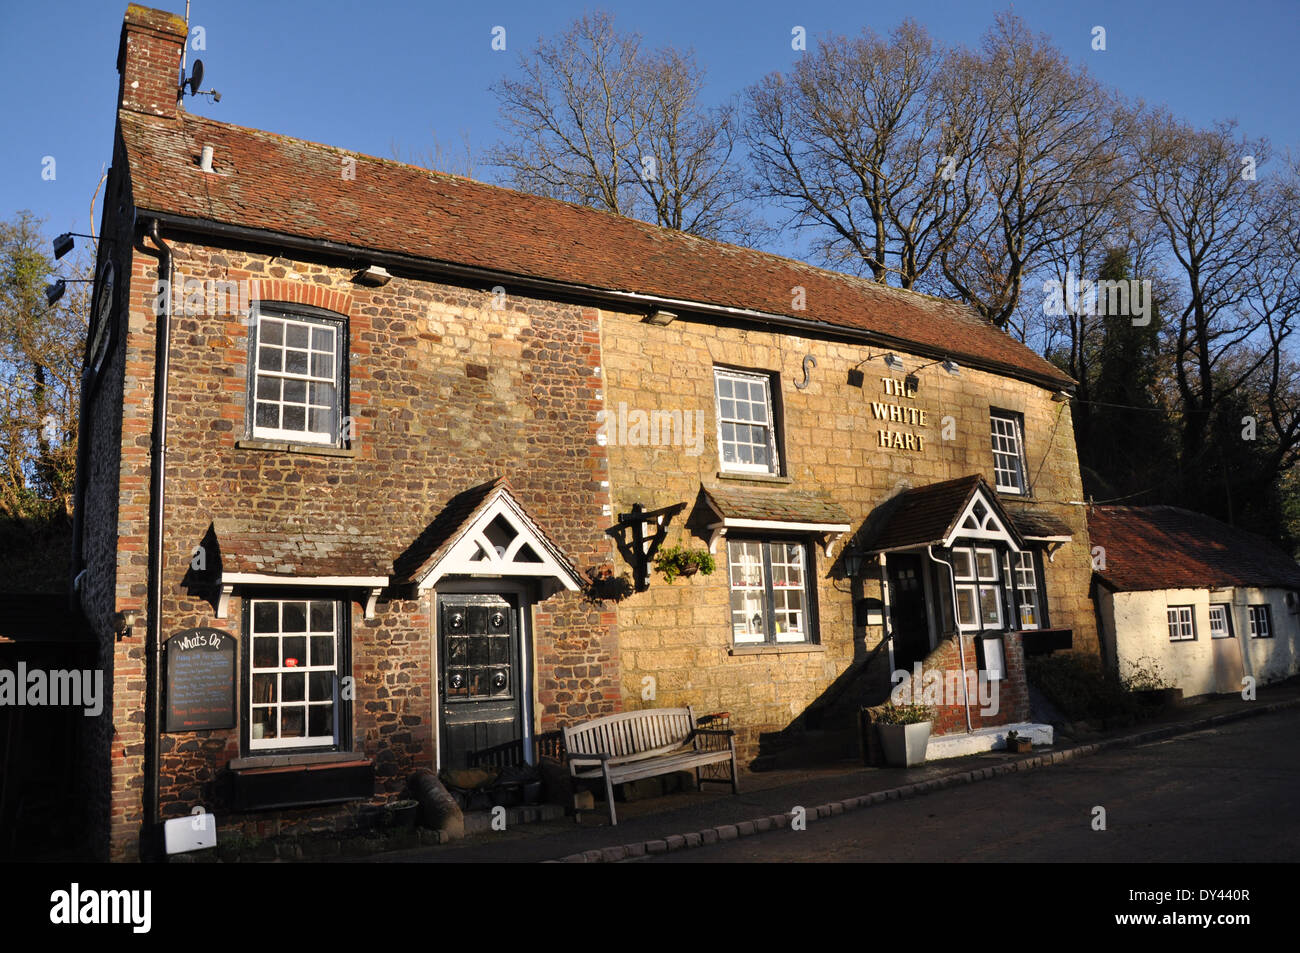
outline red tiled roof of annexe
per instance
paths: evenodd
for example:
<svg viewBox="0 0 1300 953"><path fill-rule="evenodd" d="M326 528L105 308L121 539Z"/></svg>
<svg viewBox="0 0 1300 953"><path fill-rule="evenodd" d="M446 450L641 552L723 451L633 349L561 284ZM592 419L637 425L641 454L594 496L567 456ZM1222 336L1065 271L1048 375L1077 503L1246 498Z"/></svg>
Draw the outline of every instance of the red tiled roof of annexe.
<svg viewBox="0 0 1300 953"><path fill-rule="evenodd" d="M178 118L155 117L122 109L119 118L137 207L141 210L336 243L359 249L385 252L598 291L630 293L809 320L837 328L869 332L916 345L920 353L946 355L1055 388L1072 386L1074 381L1049 362L960 303L909 292L769 254L704 239L608 213L340 149L182 113ZM198 170L202 146L213 145L215 176ZM805 288L807 309L793 313L791 303L795 286ZM344 160L355 160L355 178L343 176Z"/></svg>
<svg viewBox="0 0 1300 953"><path fill-rule="evenodd" d="M212 522L222 574L239 573L297 578L343 577L388 578L392 570L392 557L381 539L341 527L277 526L248 523L233 519L219 518Z"/></svg>
<svg viewBox="0 0 1300 953"><path fill-rule="evenodd" d="M1110 587L1124 592L1182 588L1198 589L1238 586L1274 586L1300 589L1300 564L1262 536L1230 526L1208 516L1172 506L1094 506L1088 512L1089 535L1094 546L1104 547L1106 569L1096 574Z"/></svg>

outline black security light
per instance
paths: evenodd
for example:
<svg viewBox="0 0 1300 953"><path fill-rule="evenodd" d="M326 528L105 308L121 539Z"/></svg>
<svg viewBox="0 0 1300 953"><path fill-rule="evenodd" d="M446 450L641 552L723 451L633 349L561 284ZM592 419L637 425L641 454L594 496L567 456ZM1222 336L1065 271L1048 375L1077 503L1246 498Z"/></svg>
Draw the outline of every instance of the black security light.
<svg viewBox="0 0 1300 953"><path fill-rule="evenodd" d="M74 279L58 278L54 283L47 285L44 292L47 303L51 307L61 299L66 291L66 284L70 282L76 282L93 283L93 279Z"/></svg>
<svg viewBox="0 0 1300 953"><path fill-rule="evenodd" d="M75 245L74 236L79 237L85 237L95 241L95 236L82 233L65 232L56 237L52 242L54 254L56 260L60 259L73 249Z"/></svg>

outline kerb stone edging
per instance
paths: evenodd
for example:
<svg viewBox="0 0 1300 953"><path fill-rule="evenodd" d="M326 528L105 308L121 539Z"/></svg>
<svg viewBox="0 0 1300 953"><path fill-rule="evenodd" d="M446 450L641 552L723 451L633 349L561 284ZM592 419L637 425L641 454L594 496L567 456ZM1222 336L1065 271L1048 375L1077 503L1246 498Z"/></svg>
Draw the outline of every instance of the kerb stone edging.
<svg viewBox="0 0 1300 953"><path fill-rule="evenodd" d="M1214 715L1193 721L1162 726L1131 734L996 765L951 774L804 809L808 823L859 808L933 792L951 787L1061 763L1107 749L1125 747L1186 733L1245 718L1262 715L1300 706L1299 698ZM788 812L681 834L572 854L546 863L616 863L644 856L697 848L720 842L785 829L795 815Z"/></svg>

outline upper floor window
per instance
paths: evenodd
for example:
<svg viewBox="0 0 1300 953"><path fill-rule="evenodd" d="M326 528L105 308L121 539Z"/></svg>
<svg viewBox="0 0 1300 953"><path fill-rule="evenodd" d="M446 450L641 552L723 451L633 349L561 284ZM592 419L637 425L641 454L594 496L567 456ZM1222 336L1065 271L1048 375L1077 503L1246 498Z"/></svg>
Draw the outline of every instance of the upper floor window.
<svg viewBox="0 0 1300 953"><path fill-rule="evenodd" d="M253 437L327 444L338 443L343 416L345 332L343 321L303 314L263 313L256 315L254 355L250 361Z"/></svg>
<svg viewBox="0 0 1300 953"><path fill-rule="evenodd" d="M1270 606L1266 604L1248 606L1248 611L1250 634L1252 638L1272 638Z"/></svg>
<svg viewBox="0 0 1300 953"><path fill-rule="evenodd" d="M779 470L776 429L769 375L715 368L715 379L721 468L726 471L778 474Z"/></svg>
<svg viewBox="0 0 1300 953"><path fill-rule="evenodd" d="M1015 413L991 409L990 414L992 447L996 489L1001 492L1020 494L1028 494L1024 449L1022 417Z"/></svg>

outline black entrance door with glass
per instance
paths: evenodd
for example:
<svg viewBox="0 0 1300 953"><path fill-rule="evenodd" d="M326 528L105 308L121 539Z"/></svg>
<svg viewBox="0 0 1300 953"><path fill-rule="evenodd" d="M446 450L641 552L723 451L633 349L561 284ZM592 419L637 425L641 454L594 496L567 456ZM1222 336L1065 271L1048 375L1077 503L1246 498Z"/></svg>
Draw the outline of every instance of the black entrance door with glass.
<svg viewBox="0 0 1300 953"><path fill-rule="evenodd" d="M923 661L930 651L930 640L921 557L911 554L895 553L887 556L887 568L889 584L889 609L893 642L895 668L910 671L914 663Z"/></svg>
<svg viewBox="0 0 1300 953"><path fill-rule="evenodd" d="M518 609L507 597L497 594L450 594L439 597L438 631L440 683L440 750L442 767L457 768L467 767L467 757L470 752L522 739L520 634Z"/></svg>

